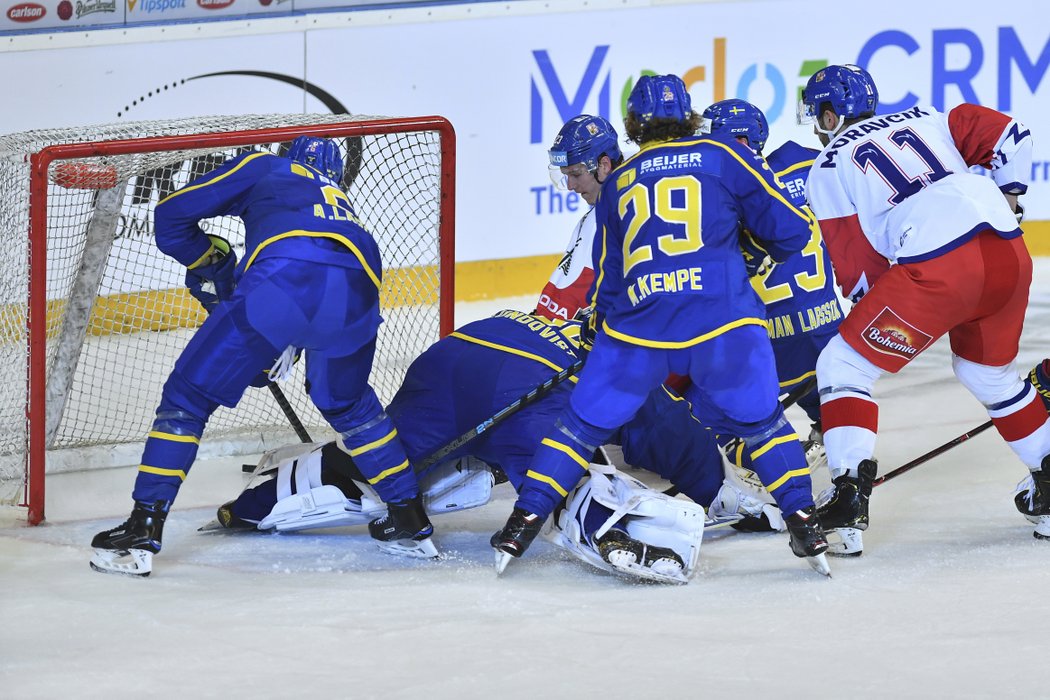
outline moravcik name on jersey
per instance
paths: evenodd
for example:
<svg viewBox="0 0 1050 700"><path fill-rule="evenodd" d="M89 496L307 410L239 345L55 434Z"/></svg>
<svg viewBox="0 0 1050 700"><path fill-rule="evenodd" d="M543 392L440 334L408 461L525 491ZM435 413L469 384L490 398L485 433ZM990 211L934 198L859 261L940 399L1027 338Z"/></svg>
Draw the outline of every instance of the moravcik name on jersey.
<svg viewBox="0 0 1050 700"><path fill-rule="evenodd" d="M929 116L929 113L917 107L913 109L876 118L872 118L842 133L823 154L824 159L819 167L826 168L836 168L835 158L838 154L836 150L867 135L909 120Z"/></svg>

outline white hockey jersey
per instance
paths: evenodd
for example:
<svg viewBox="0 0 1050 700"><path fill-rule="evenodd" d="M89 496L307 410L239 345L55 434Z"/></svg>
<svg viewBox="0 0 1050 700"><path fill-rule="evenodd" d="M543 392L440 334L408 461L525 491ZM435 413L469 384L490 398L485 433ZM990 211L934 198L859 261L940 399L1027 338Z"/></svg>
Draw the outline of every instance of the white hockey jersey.
<svg viewBox="0 0 1050 700"><path fill-rule="evenodd" d="M851 299L862 294L891 263L916 262L937 257L965 243L981 231L989 229L1008 239L1022 234L1003 194L1024 194L1031 169L1032 140L1028 129L1004 114L978 105L962 104L945 114L929 107L916 107L898 113L873 117L849 127L824 148L811 167L806 194L817 217L843 293ZM990 170L991 178L968 171L976 164Z"/></svg>
<svg viewBox="0 0 1050 700"><path fill-rule="evenodd" d="M537 315L553 319L572 319L580 309L588 306L587 294L594 279L594 273L592 259L592 247L596 229L594 209L592 206L579 221L574 229L565 254L555 269L543 290L535 311Z"/></svg>

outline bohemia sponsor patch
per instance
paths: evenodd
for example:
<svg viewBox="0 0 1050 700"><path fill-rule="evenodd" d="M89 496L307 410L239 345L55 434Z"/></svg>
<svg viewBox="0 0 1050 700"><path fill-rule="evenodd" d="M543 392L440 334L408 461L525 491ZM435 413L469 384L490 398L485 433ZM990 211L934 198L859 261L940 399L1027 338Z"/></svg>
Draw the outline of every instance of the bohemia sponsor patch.
<svg viewBox="0 0 1050 700"><path fill-rule="evenodd" d="M906 322L886 306L863 332L862 337L865 343L876 351L910 360L922 351L932 342L933 338Z"/></svg>

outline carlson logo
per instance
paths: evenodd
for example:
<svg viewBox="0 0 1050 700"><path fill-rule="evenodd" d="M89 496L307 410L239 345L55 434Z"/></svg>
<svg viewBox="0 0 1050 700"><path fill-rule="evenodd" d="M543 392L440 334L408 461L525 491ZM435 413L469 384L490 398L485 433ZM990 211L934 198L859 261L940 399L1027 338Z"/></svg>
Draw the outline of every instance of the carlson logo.
<svg viewBox="0 0 1050 700"><path fill-rule="evenodd" d="M9 19L16 22L30 22L38 20L42 18L46 15L46 10L44 6L34 3L21 3L10 8L7 13Z"/></svg>
<svg viewBox="0 0 1050 700"><path fill-rule="evenodd" d="M226 8L234 4L235 0L195 0L200 8L208 10L217 10Z"/></svg>
<svg viewBox="0 0 1050 700"><path fill-rule="evenodd" d="M919 354L932 342L933 338L906 322L886 306L863 332L862 337L865 343L873 349L881 353L892 355L909 360Z"/></svg>

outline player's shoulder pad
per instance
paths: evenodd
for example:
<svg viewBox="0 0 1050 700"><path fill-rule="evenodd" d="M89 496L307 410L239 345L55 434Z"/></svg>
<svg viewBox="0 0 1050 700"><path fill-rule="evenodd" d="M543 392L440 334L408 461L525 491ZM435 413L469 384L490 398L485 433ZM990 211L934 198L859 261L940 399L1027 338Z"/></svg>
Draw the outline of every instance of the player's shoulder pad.
<svg viewBox="0 0 1050 700"><path fill-rule="evenodd" d="M767 155L766 159L772 169L778 173L784 170L806 162L812 163L820 153L818 149L810 148L789 140Z"/></svg>

